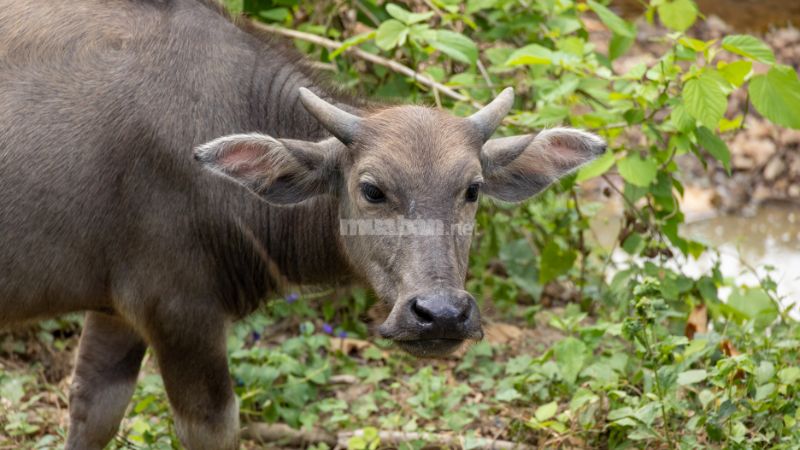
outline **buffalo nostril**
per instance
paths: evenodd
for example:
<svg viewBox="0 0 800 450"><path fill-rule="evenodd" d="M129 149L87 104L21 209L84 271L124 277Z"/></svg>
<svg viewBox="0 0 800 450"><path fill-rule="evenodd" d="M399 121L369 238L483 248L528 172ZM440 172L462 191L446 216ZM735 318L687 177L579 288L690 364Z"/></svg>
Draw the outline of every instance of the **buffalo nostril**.
<svg viewBox="0 0 800 450"><path fill-rule="evenodd" d="M462 309L458 317L458 321L462 322L466 322L468 320L471 310L470 303L466 303Z"/></svg>
<svg viewBox="0 0 800 450"><path fill-rule="evenodd" d="M416 298L411 300L411 310L421 322L428 323L432 323L435 321L435 317L433 316L432 312L427 309L418 302Z"/></svg>

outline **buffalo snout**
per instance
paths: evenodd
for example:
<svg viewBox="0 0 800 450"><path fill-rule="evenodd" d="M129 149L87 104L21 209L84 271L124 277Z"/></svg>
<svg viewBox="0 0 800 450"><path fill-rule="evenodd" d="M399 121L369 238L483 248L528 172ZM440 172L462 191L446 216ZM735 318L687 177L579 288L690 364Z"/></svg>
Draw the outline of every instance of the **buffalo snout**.
<svg viewBox="0 0 800 450"><path fill-rule="evenodd" d="M480 311L474 298L465 291L453 289L438 289L415 295L395 305L388 318L378 329L381 336L391 339L401 348L418 357L435 357L444 356L455 350L466 340L477 340L483 337L481 326Z"/></svg>

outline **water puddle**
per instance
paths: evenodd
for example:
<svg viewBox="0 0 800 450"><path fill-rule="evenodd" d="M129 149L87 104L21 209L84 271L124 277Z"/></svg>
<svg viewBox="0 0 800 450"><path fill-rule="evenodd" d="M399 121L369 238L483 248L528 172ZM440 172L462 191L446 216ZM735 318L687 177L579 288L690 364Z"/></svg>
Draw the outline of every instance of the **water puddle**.
<svg viewBox="0 0 800 450"><path fill-rule="evenodd" d="M796 303L800 306L800 206L787 204L764 205L751 215L731 216L720 216L685 224L682 230L682 235L705 243L718 252L718 256L709 251L697 260L691 258L680 262L679 270L690 277L709 272L718 259L723 276L733 278L738 285L758 285L758 276L764 276L767 266L773 267L771 275L777 284L777 290L782 299L784 308ZM599 218L592 227L599 244L610 250L620 227L620 219L616 217ZM612 259L623 264L630 256L618 249ZM792 316L800 318L800 307L792 311ZM722 292L723 298L728 293Z"/></svg>

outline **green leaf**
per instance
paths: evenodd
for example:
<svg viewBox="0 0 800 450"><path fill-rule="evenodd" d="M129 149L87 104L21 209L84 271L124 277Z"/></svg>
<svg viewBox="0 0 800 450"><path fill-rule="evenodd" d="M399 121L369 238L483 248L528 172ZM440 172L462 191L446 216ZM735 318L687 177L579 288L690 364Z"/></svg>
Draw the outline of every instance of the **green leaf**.
<svg viewBox="0 0 800 450"><path fill-rule="evenodd" d="M718 65L718 71L726 80L736 87L740 87L752 70L752 62L743 60L741 61L736 61L726 64L721 61Z"/></svg>
<svg viewBox="0 0 800 450"><path fill-rule="evenodd" d="M762 330L771 324L778 316L779 312L777 307L773 301L762 288L738 288L733 291L728 299L727 305L748 319L753 320L756 328Z"/></svg>
<svg viewBox="0 0 800 450"><path fill-rule="evenodd" d="M768 383L761 386L756 389L756 394L754 399L757 401L762 401L770 397L774 393L776 386L772 383Z"/></svg>
<svg viewBox="0 0 800 450"><path fill-rule="evenodd" d="M540 422L546 421L551 418L556 414L558 407L558 403L554 401L549 403L539 406L536 410L534 414L535 419Z"/></svg>
<svg viewBox="0 0 800 450"><path fill-rule="evenodd" d="M232 14L236 15L241 14L244 10L244 0L225 0L224 3L228 11Z"/></svg>
<svg viewBox="0 0 800 450"><path fill-rule="evenodd" d="M680 104L674 107L670 115L670 119L675 128L685 133L691 130L696 124L696 120L687 113L684 105Z"/></svg>
<svg viewBox="0 0 800 450"><path fill-rule="evenodd" d="M716 40L704 41L687 37L683 37L679 39L679 43L697 52L703 52L711 46Z"/></svg>
<svg viewBox="0 0 800 450"><path fill-rule="evenodd" d="M434 39L430 40L429 44L438 50L456 60L464 63L474 65L478 57L478 50L476 44L469 38L464 35L447 30L437 30Z"/></svg>
<svg viewBox="0 0 800 450"><path fill-rule="evenodd" d="M329 61L334 59L343 52L349 48L360 44L376 37L376 31L371 31L352 36L344 41L340 47L329 54Z"/></svg>
<svg viewBox="0 0 800 450"><path fill-rule="evenodd" d="M527 240L523 239L519 239L504 244L498 253L500 260L505 264L509 274L514 283L527 293L534 297L538 297L541 293L542 286L538 282L539 277L538 262Z"/></svg>
<svg viewBox="0 0 800 450"><path fill-rule="evenodd" d="M286 19L290 15L290 11L286 8L282 7L259 11L259 16L271 21L280 22Z"/></svg>
<svg viewBox="0 0 800 450"><path fill-rule="evenodd" d="M776 61L773 51L762 41L752 36L746 35L731 35L724 38L722 42L723 48L733 53L767 64L774 64Z"/></svg>
<svg viewBox="0 0 800 450"><path fill-rule="evenodd" d="M485 9L489 9L494 7L499 0L467 0L467 7L466 11L468 15L478 11Z"/></svg>
<svg viewBox="0 0 800 450"><path fill-rule="evenodd" d="M581 182L601 175L610 169L614 165L615 159L614 153L608 151L601 156L590 163L582 167L578 172L576 179L577 182Z"/></svg>
<svg viewBox="0 0 800 450"><path fill-rule="evenodd" d="M722 163L728 174L730 174L731 168L731 155L729 150L727 144L706 127L702 126L695 130L695 134L699 144L704 148L715 158Z"/></svg>
<svg viewBox="0 0 800 450"><path fill-rule="evenodd" d="M697 17L698 11L695 3L691 0L675 0L673 1L667 1L660 4L657 9L661 22L668 28L675 31L683 32L693 25Z"/></svg>
<svg viewBox="0 0 800 450"><path fill-rule="evenodd" d="M568 337L554 345L554 354L558 368L562 377L568 384L573 385L577 379L578 375L583 367L585 362L586 354L586 345L581 341L573 337Z"/></svg>
<svg viewBox="0 0 800 450"><path fill-rule="evenodd" d="M553 54L551 50L537 44L531 44L514 51L505 62L505 65L509 66L526 65L545 65L552 64L553 60Z"/></svg>
<svg viewBox="0 0 800 450"><path fill-rule="evenodd" d="M687 112L693 117L698 120L710 129L716 129L719 122L723 116L727 107L727 97L721 87L716 77L705 73L699 77L690 80L684 85L683 94L684 104Z"/></svg>
<svg viewBox="0 0 800 450"><path fill-rule="evenodd" d="M800 367L788 367L780 370L777 375L780 380L782 384L790 385L794 385L800 378Z"/></svg>
<svg viewBox="0 0 800 450"><path fill-rule="evenodd" d="M679 373L678 376L677 381L679 385L688 385L697 383L706 379L708 374L706 370L701 369L699 370L690 370Z"/></svg>
<svg viewBox="0 0 800 450"><path fill-rule="evenodd" d="M646 187L650 185L656 177L658 168L656 162L650 159L642 159L640 155L636 154L631 154L616 162L620 175L628 182L636 186L642 187Z"/></svg>
<svg viewBox="0 0 800 450"><path fill-rule="evenodd" d="M791 67L783 66L774 66L767 74L757 75L750 80L749 92L752 103L757 111L771 121L777 124L796 129L800 129L800 82L797 74Z"/></svg>
<svg viewBox="0 0 800 450"><path fill-rule="evenodd" d="M540 264L539 280L541 284L545 284L561 275L566 274L573 265L577 257L577 253L573 250L563 250L559 244L554 240L549 240L542 252Z"/></svg>
<svg viewBox="0 0 800 450"><path fill-rule="evenodd" d="M775 369L774 365L769 361L762 361L756 370L756 379L758 384L765 384L770 381L775 374Z"/></svg>
<svg viewBox="0 0 800 450"><path fill-rule="evenodd" d="M518 399L522 398L522 396L514 387L508 387L510 388L503 389L497 392L495 399L502 402L511 402Z"/></svg>
<svg viewBox="0 0 800 450"><path fill-rule="evenodd" d="M613 61L626 53L631 47L635 40L634 38L613 33L610 41L609 48L609 59Z"/></svg>
<svg viewBox="0 0 800 450"><path fill-rule="evenodd" d="M603 23L607 27L613 32L618 35L629 38L635 38L636 34L636 26L628 22L621 18L605 6L593 0L589 0L587 4L593 12L594 11Z"/></svg>
<svg viewBox="0 0 800 450"><path fill-rule="evenodd" d="M408 25L410 25L429 20L434 14L434 12L430 11L423 13L413 13L395 4L390 3L386 7L386 11L394 18Z"/></svg>
<svg viewBox="0 0 800 450"><path fill-rule="evenodd" d="M377 46L383 50L387 51L404 44L409 31L408 27L400 21L392 19L389 19L381 24L377 31L375 39Z"/></svg>

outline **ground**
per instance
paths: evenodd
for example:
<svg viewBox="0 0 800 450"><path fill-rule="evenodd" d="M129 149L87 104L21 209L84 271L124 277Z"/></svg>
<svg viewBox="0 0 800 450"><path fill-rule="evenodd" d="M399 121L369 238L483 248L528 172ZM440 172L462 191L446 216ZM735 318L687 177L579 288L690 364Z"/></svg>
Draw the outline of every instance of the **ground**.
<svg viewBox="0 0 800 450"><path fill-rule="evenodd" d="M507 419L527 414L518 408L505 408L486 415L480 412L488 407L484 397L499 394L488 378L465 384L474 374L468 368L477 360L503 367L504 363L521 355L538 356L565 335L547 323L550 315L564 313L557 308L538 315L533 325L520 322L514 324L490 320L486 326L486 339L479 344L467 346L451 358L443 360L415 360L395 349L380 347L367 340L345 337L331 337L321 330L310 334L296 331L304 326L302 322L289 319L278 325L260 314L237 327L239 335L246 332L241 351L252 352L256 349L292 348L300 334L301 345L319 346L315 351L325 362L325 382L318 385L312 401L329 403L335 412L343 404L355 406L350 420L363 419L365 425L381 425L369 419L377 412L386 418L396 417L395 407L381 404L389 395L393 404L409 411L409 417L419 417L419 423L397 423L402 430L415 432L429 429L435 433L440 427L441 414L457 406L465 412L445 420L454 421L443 428L457 430L468 424L475 435L505 440L513 435ZM71 317L65 320L46 322L44 326L35 325L0 336L0 391L5 399L0 404L5 411L0 418L0 449L35 448L57 448L62 445L68 422L67 393L71 377L70 372L79 337L79 319ZM116 444L122 448L146 446L148 438L145 424L150 424L152 435L159 434L159 423L168 420L154 359L147 354L137 392ZM261 448L252 432L244 444L246 448ZM420 384L425 384L428 398L420 399ZM170 440L169 436L151 436L165 443ZM245 406L242 416L245 422L249 418ZM150 408L152 403L160 404L159 408ZM273 448L274 442L262 448ZM314 435L306 431L303 437ZM239 361L234 354L234 365ZM305 376L314 379L313 373Z"/></svg>

